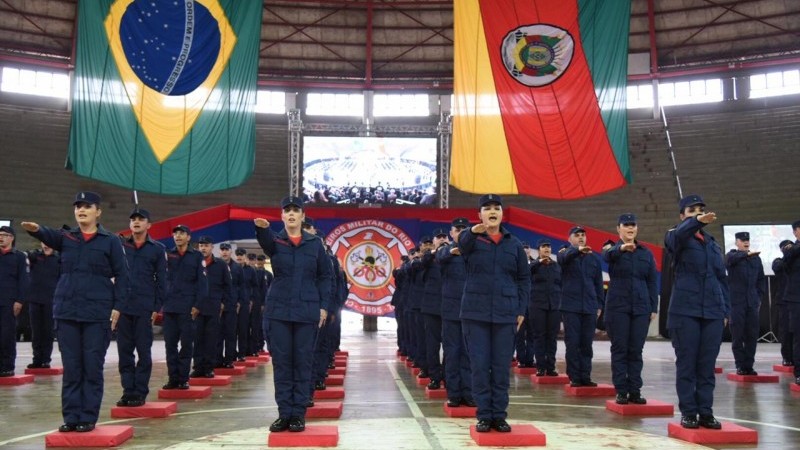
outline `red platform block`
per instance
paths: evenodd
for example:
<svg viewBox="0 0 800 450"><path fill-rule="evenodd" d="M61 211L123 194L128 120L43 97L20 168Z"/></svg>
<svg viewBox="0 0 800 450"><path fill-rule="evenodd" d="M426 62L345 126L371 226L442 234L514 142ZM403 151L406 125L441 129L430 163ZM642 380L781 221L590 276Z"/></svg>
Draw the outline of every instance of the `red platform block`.
<svg viewBox="0 0 800 450"><path fill-rule="evenodd" d="M536 384L551 385L562 385L569 384L570 381L567 375L561 374L557 376L544 376L540 377L533 374L530 378L532 383Z"/></svg>
<svg viewBox="0 0 800 450"><path fill-rule="evenodd" d="M233 368L218 368L214 369L215 376L240 376L246 374L246 367L238 367L234 366Z"/></svg>
<svg viewBox="0 0 800 450"><path fill-rule="evenodd" d="M715 367L715 374L719 374L723 373L723 368L721 367Z"/></svg>
<svg viewBox="0 0 800 450"><path fill-rule="evenodd" d="M416 377L417 376L420 374L421 370L420 368L412 368L411 371L412 375Z"/></svg>
<svg viewBox="0 0 800 450"><path fill-rule="evenodd" d="M727 379L733 381L747 383L779 383L779 375L738 375L732 372L727 374Z"/></svg>
<svg viewBox="0 0 800 450"><path fill-rule="evenodd" d="M486 433L478 433L475 428L475 425L470 426L470 435L477 445L482 446L546 446L546 438L545 434L532 425L512 425L512 431L507 433L502 433L492 430Z"/></svg>
<svg viewBox="0 0 800 450"><path fill-rule="evenodd" d="M55 367L51 368L26 368L24 372L27 376L28 375L51 376L62 375L64 371L62 367Z"/></svg>
<svg viewBox="0 0 800 450"><path fill-rule="evenodd" d="M111 417L116 419L127 418L161 418L166 417L177 411L177 402L146 402L145 404L139 407L112 407L111 412Z"/></svg>
<svg viewBox="0 0 800 450"><path fill-rule="evenodd" d="M327 373L328 373L329 376L334 375L340 375L344 376L346 373L346 368L344 367L339 367L332 369L328 369Z"/></svg>
<svg viewBox="0 0 800 450"><path fill-rule="evenodd" d="M258 352L258 354L262 356L270 356L270 352L266 351L262 351L264 350Z"/></svg>
<svg viewBox="0 0 800 450"><path fill-rule="evenodd" d="M790 391L795 392L800 392L800 385L799 385L796 383L790 383Z"/></svg>
<svg viewBox="0 0 800 450"><path fill-rule="evenodd" d="M674 415L674 404L663 402L656 400L648 400L645 405L631 404L621 405L616 403L615 400L606 400L606 409L615 413L625 416L662 416L660 415L670 416Z"/></svg>
<svg viewBox="0 0 800 450"><path fill-rule="evenodd" d="M337 418L341 417L343 409L343 402L339 401L334 402L316 402L314 406L306 409L306 418Z"/></svg>
<svg viewBox="0 0 800 450"><path fill-rule="evenodd" d="M429 389L427 386L425 389L425 397L429 399L447 399L447 393L446 389L442 388L438 389Z"/></svg>
<svg viewBox="0 0 800 450"><path fill-rule="evenodd" d="M209 397L212 392L212 388L209 386L190 386L190 388L186 390L176 389L160 389L158 392L158 399L200 399Z"/></svg>
<svg viewBox="0 0 800 450"><path fill-rule="evenodd" d="M793 374L794 370L794 367L792 366L777 365L773 365L773 371L782 373L786 373Z"/></svg>
<svg viewBox="0 0 800 450"><path fill-rule="evenodd" d="M325 384L331 386L342 386L344 383L344 375L329 375L325 380Z"/></svg>
<svg viewBox="0 0 800 450"><path fill-rule="evenodd" d="M268 447L334 447L338 445L339 435L337 426L321 426L307 425L304 432L270 432L268 438Z"/></svg>
<svg viewBox="0 0 800 450"><path fill-rule="evenodd" d="M190 386L226 386L231 384L231 376L227 375L215 375L215 378L190 378L189 382Z"/></svg>
<svg viewBox="0 0 800 450"><path fill-rule="evenodd" d="M398 354L398 359L401 361L405 361L407 360L407 356L399 355Z"/></svg>
<svg viewBox="0 0 800 450"><path fill-rule="evenodd" d="M450 417L459 418L475 418L477 413L477 407L469 407L465 406L453 407L448 406L445 401L444 408L445 414Z"/></svg>
<svg viewBox="0 0 800 450"><path fill-rule="evenodd" d="M45 436L45 442L47 447L77 447L81 448L90 447L111 447L120 445L129 439L134 436L134 430L132 426L124 425L109 425L105 426L98 426L92 431L83 433L71 432L64 433L56 431Z"/></svg>
<svg viewBox="0 0 800 450"><path fill-rule="evenodd" d="M512 360L510 364L510 367L518 367L518 361L514 360Z"/></svg>
<svg viewBox="0 0 800 450"><path fill-rule="evenodd" d="M349 356L349 351L335 351L334 354L335 358L337 356ZM399 354L399 349L398 352Z"/></svg>
<svg viewBox="0 0 800 450"><path fill-rule="evenodd" d="M14 375L7 377L0 377L0 386L14 386L26 384L34 382L34 375Z"/></svg>
<svg viewBox="0 0 800 450"><path fill-rule="evenodd" d="M250 368L258 366L257 365L257 361L246 360L244 361L237 361L233 363L235 367L246 367Z"/></svg>
<svg viewBox="0 0 800 450"><path fill-rule="evenodd" d="M670 422L668 425L668 434L670 437L698 444L727 445L754 444L758 444L758 435L757 431L727 422L721 422L722 426L722 430L712 430L703 428L693 429L689 429L683 428L678 422Z"/></svg>
<svg viewBox="0 0 800 450"><path fill-rule="evenodd" d="M413 365L413 361L408 359L406 359L405 362L405 366L411 368Z"/></svg>
<svg viewBox="0 0 800 450"><path fill-rule="evenodd" d="M518 366L513 368L513 372L516 374L525 375L531 375L536 373L537 372L537 368L533 367L518 367Z"/></svg>
<svg viewBox="0 0 800 450"><path fill-rule="evenodd" d="M255 362L257 364L264 364L269 362L271 357L267 356L249 356L245 358L246 362L249 361Z"/></svg>
<svg viewBox="0 0 800 450"><path fill-rule="evenodd" d="M616 390L612 385L606 384L598 384L598 387L573 387L569 385L564 385L565 393L570 396L585 397L599 397L616 396Z"/></svg>
<svg viewBox="0 0 800 450"><path fill-rule="evenodd" d="M425 377L419 378L421 377L416 377L416 384L420 386L426 386L430 383L431 379L429 377Z"/></svg>
<svg viewBox="0 0 800 450"><path fill-rule="evenodd" d="M343 387L329 387L324 390L315 390L313 395L313 399L316 400L343 399L345 396L345 392Z"/></svg>

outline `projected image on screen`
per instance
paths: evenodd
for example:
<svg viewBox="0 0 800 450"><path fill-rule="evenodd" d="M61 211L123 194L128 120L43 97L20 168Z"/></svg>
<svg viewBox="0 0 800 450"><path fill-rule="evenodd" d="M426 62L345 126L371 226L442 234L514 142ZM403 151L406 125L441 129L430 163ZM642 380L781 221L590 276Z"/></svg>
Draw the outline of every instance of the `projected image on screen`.
<svg viewBox="0 0 800 450"><path fill-rule="evenodd" d="M328 204L386 204L409 205L436 205L437 143L436 138L385 138L306 136L303 140L303 182L304 200L309 203Z"/></svg>

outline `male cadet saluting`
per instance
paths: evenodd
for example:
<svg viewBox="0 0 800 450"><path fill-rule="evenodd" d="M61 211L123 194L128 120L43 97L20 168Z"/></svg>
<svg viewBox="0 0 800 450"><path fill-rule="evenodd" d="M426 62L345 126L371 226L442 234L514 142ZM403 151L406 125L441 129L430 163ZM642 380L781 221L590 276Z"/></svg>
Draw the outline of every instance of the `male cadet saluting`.
<svg viewBox="0 0 800 450"><path fill-rule="evenodd" d="M704 230L705 226L717 220L714 212L705 212L705 204L699 195L693 194L680 199L679 206L681 223L666 233L664 246L673 254L674 274L674 283L669 305L668 326L676 357L676 386L680 410L682 415L681 424L684 428L697 428L701 426L712 429L721 429L721 424L713 416L713 393L715 385L715 362L719 352L724 324L730 314L730 300L722 251L712 236Z"/></svg>
<svg viewBox="0 0 800 450"><path fill-rule="evenodd" d="M731 304L730 327L732 339L732 348L738 375L758 375L753 368L759 329L759 311L762 297L766 289L766 282L762 262L759 256L760 252L750 252L750 237L748 232L737 232L735 236L736 249L730 250L726 257L726 267L728 271Z"/></svg>
<svg viewBox="0 0 800 450"><path fill-rule="evenodd" d="M27 256L14 248L15 232L11 226L1 226L0 231L0 377L14 376L16 352L16 317L21 311L28 286L28 275Z"/></svg>
<svg viewBox="0 0 800 450"><path fill-rule="evenodd" d="M120 315L117 325L117 345L119 361L119 370L123 393L122 397L116 405L136 407L144 405L149 391L148 387L152 369L151 351L153 340L152 324L166 297L167 278L166 269L166 250L164 245L151 239L148 232L151 226L150 214L147 210L136 208L131 212L129 225L132 235L122 242L128 264L131 283L131 290L128 302L120 308ZM138 355L139 361L135 362L134 349Z"/></svg>
<svg viewBox="0 0 800 450"><path fill-rule="evenodd" d="M568 240L571 245L559 251L557 259L562 271L562 291L560 309L562 313L566 351L567 373L573 387L584 386L593 387L598 385L591 378L593 351L592 347L597 321L604 304L602 269L600 258L586 244L586 231L580 226L575 226L569 232Z"/></svg>
<svg viewBox="0 0 800 450"><path fill-rule="evenodd" d="M266 276L265 271L259 264L256 253L248 253L247 257L249 266L254 269L256 286L253 297L253 306L250 315L248 353L251 356L259 356L259 352L263 349L263 331L262 327L264 304L266 293Z"/></svg>
<svg viewBox="0 0 800 450"><path fill-rule="evenodd" d="M784 265L787 276L785 296L785 300L788 305L791 319L790 328L794 331L793 336L793 354L795 383L800 385L800 220L792 223L793 234L797 240L793 243L788 243L782 248L783 252Z"/></svg>
<svg viewBox="0 0 800 450"><path fill-rule="evenodd" d="M197 306L199 313L195 319L196 335L194 346L194 369L189 377L196 378L214 378L214 369L220 325L220 318L223 312L224 305L229 303L231 296L231 276L229 267L223 260L213 256L213 239L208 236L203 236L198 241L198 249L203 256L208 286L207 295L201 296Z"/></svg>
<svg viewBox="0 0 800 450"><path fill-rule="evenodd" d="M559 309L561 298L562 275L560 266L551 257L552 248L550 239L541 239L537 242L538 258L531 262L530 267L532 282L530 301L528 305L529 329L533 344L537 369L536 376L557 376L556 366L557 335L560 328L561 316Z"/></svg>
<svg viewBox="0 0 800 450"><path fill-rule="evenodd" d="M243 248L236 248L235 253L236 259L243 272L243 301L238 311L237 322L238 361L244 361L249 354L250 318L250 314L254 306L253 299L257 290L257 283L255 270L249 264L247 258L247 251Z"/></svg>
<svg viewBox="0 0 800 450"><path fill-rule="evenodd" d="M778 257L773 260L772 267L774 275L773 282L775 286L775 298L774 303L778 309L778 338L781 344L782 366L793 366L793 331L791 328L790 314L788 306L785 300L786 283L787 279L786 269L783 257ZM783 248L792 243L790 240L784 240L779 245L779 249L783 250Z"/></svg>
<svg viewBox="0 0 800 450"><path fill-rule="evenodd" d="M244 301L243 272L242 268L231 256L231 244L227 243L221 243L219 247L222 260L228 265L231 276L231 294L224 306L221 318L221 329L217 345L217 356L216 367L221 368L233 368L233 362L237 359L236 344L237 318L240 306Z"/></svg>
<svg viewBox="0 0 800 450"><path fill-rule="evenodd" d="M190 246L191 230L187 225L179 225L173 228L173 238L177 246L168 252L168 290L163 309L164 313L163 328L166 351L169 380L162 388L166 389L187 389L195 335L195 320L200 312L198 308L200 300L208 294L208 286L202 254Z"/></svg>
<svg viewBox="0 0 800 450"><path fill-rule="evenodd" d="M428 389L441 389L442 371L442 363L440 359L440 353L442 342L442 281L441 266L435 258L436 253L439 248L448 243L448 236L444 229L436 229L433 233L433 244L427 248L422 257L422 263L425 271L424 280L424 295L421 307L426 333L425 339L426 345L427 368L430 381L428 385Z"/></svg>
<svg viewBox="0 0 800 450"><path fill-rule="evenodd" d="M58 279L60 274L59 253L41 242L41 250L36 250L28 255L30 267L30 287L27 297L27 301L32 337L33 362L26 367L31 368L50 368L54 336L53 300Z"/></svg>

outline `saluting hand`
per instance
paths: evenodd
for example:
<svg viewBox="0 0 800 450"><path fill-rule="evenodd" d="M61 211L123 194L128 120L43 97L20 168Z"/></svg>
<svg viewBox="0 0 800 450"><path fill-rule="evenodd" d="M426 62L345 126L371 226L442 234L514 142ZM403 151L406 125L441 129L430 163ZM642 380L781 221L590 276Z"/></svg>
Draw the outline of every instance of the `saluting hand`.
<svg viewBox="0 0 800 450"><path fill-rule="evenodd" d="M20 226L24 227L22 228L29 232L37 232L40 228L38 224L34 222L21 222Z"/></svg>
<svg viewBox="0 0 800 450"><path fill-rule="evenodd" d="M581 253L590 253L592 250L590 246L579 246L578 248Z"/></svg>
<svg viewBox="0 0 800 450"><path fill-rule="evenodd" d="M486 231L486 226L482 223L481 223L474 225L471 229L471 230L474 234L478 234L485 233Z"/></svg>
<svg viewBox="0 0 800 450"><path fill-rule="evenodd" d="M255 226L261 228L268 228L270 224L270 222L269 221L263 218L255 218L254 221Z"/></svg>
<svg viewBox="0 0 800 450"><path fill-rule="evenodd" d="M637 246L633 243L626 243L620 246L620 250L623 251L631 252L635 251L636 247Z"/></svg>
<svg viewBox="0 0 800 450"><path fill-rule="evenodd" d="M117 310L112 310L110 319L111 325L111 329L112 331L116 329L118 320L120 316L120 312Z"/></svg>
<svg viewBox="0 0 800 450"><path fill-rule="evenodd" d="M697 216L696 215L697 220L701 222L701 223L708 224L713 223L716 219L717 218L715 213L713 212L706 212L708 213L701 214Z"/></svg>
<svg viewBox="0 0 800 450"><path fill-rule="evenodd" d="M747 256L750 257L757 256L762 252L758 251L750 251Z"/></svg>

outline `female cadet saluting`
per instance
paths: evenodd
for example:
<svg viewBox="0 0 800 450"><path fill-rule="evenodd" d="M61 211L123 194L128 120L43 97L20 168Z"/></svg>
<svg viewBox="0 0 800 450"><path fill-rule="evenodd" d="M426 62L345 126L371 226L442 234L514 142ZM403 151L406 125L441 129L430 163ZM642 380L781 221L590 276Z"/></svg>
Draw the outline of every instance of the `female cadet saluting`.
<svg viewBox="0 0 800 450"><path fill-rule="evenodd" d="M480 197L478 215L480 223L459 234L458 244L466 265L467 276L461 306L462 327L470 361L473 397L477 407L477 419L476 432L488 432L493 428L500 432L511 432L511 427L506 421L507 414L509 381L509 366L514 348L514 335L523 321L530 294L530 274L526 255L520 242L501 226L503 215L501 198L493 193Z"/></svg>
<svg viewBox="0 0 800 450"><path fill-rule="evenodd" d="M314 345L317 330L326 320L331 287L332 266L321 239L302 230L303 218L302 199L290 195L281 201L284 230L276 234L269 228L269 222L262 218L254 219L258 244L271 259L273 271L275 277L267 295L264 320L268 322L270 352L273 359L275 399L278 406L279 418L270 425L270 431L275 432L287 430L297 432L305 430L305 415L311 392L310 388Z"/></svg>
<svg viewBox="0 0 800 450"><path fill-rule="evenodd" d="M617 229L620 239L615 245L606 247L603 251L603 256L609 267L610 282L606 300L605 317L606 329L611 341L612 377L617 394L616 404L645 404L646 400L641 395L640 391L643 384L641 376L643 365L642 352L650 322L656 317L657 307L656 270L654 257L650 251L636 242L638 228L635 215L629 213L619 216Z"/></svg>
<svg viewBox="0 0 800 450"><path fill-rule="evenodd" d="M97 421L103 394L103 366L112 331L116 328L119 312L127 300L129 285L128 267L120 239L99 225L98 220L101 215L100 196L92 192L79 192L74 202L74 213L78 227L56 230L30 222L22 222L22 226L29 234L61 253L61 274L55 291L53 315L56 322L57 337L64 367L62 390L62 412L64 424L59 427L60 432L87 432L93 430Z"/></svg>

